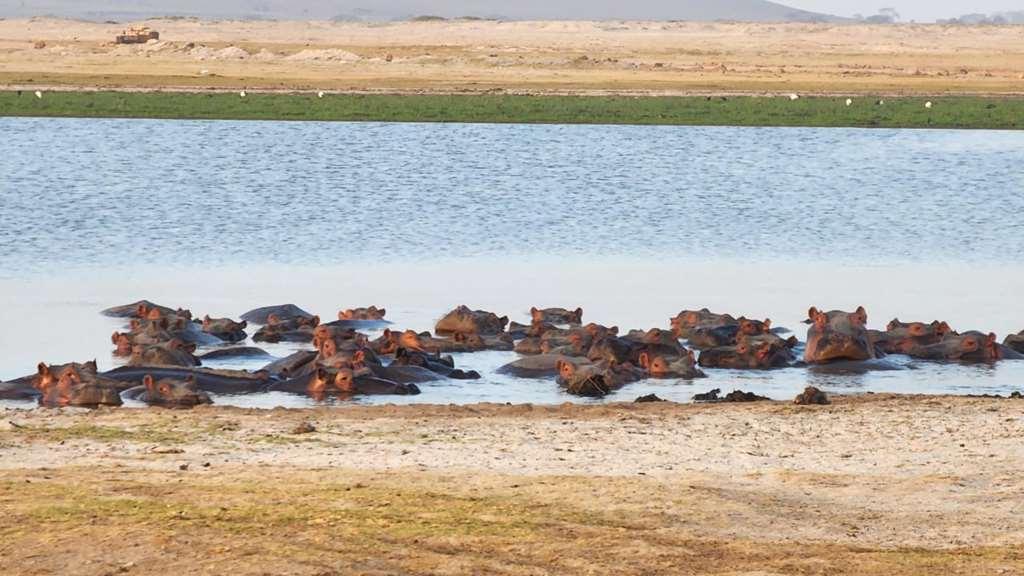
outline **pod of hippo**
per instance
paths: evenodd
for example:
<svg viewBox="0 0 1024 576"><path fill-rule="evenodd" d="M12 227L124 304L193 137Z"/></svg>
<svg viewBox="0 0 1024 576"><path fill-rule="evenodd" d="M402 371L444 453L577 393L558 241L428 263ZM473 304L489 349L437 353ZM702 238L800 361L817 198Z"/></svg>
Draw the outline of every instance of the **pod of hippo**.
<svg viewBox="0 0 1024 576"><path fill-rule="evenodd" d="M529 325L509 321L509 317L461 306L442 316L432 333L390 329L385 309L374 306L342 310L335 321L324 323L320 317L291 304L259 308L243 314L239 321L223 318L194 319L190 310L161 306L146 300L105 310L102 314L126 320L124 330L112 334L113 355L125 359L125 366L99 373L96 361L60 365L38 364L35 373L0 385L0 399L37 400L42 406L120 406L125 398L154 406L188 408L212 402L209 394L242 394L274 391L308 396L316 400L371 395L420 395L420 384L448 379L470 380L482 378L479 373L458 368L450 354L492 350L516 352L520 358L498 369L499 373L530 379L548 379L573 395L600 398L639 380L652 378L691 381L707 377L705 370L766 370L798 366L886 368L879 360L894 353L925 362L991 363L1024 359L1024 331L999 342L995 334L978 331L955 331L945 322L890 322L884 331L868 329L868 315L863 306L852 312L810 309L806 322L809 326L805 342L766 321L702 310L685 310L671 318L666 329L633 330L621 335L619 327L583 322L583 309L531 308ZM252 337L255 342L294 342L309 348L276 360L260 348L231 346L247 339L250 324L259 327ZM268 363L256 372L204 369L203 360L267 357ZM738 391L722 397L719 389L693 397L706 402L757 401L765 398ZM810 387L794 401L799 404L823 404L829 401L821 391ZM381 332L375 339L360 330ZM198 349L216 347L199 356Z"/></svg>

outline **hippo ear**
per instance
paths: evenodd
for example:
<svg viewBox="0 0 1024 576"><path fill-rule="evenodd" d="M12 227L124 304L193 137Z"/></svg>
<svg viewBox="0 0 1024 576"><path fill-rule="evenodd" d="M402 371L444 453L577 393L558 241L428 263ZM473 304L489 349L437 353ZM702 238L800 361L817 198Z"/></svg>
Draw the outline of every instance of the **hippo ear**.
<svg viewBox="0 0 1024 576"><path fill-rule="evenodd" d="M507 316L503 316L499 318L500 325L503 327L505 326L509 323L509 319Z"/></svg>
<svg viewBox="0 0 1024 576"><path fill-rule="evenodd" d="M392 335L392 331L391 330L386 328L383 332L383 337L386 339L390 339Z"/></svg>
<svg viewBox="0 0 1024 576"><path fill-rule="evenodd" d="M111 340L113 344L117 345L121 335L120 336L120 332L114 331L111 337Z"/></svg>
<svg viewBox="0 0 1024 576"><path fill-rule="evenodd" d="M318 367L315 374L317 379L322 381L327 379L328 374L326 370L322 367Z"/></svg>
<svg viewBox="0 0 1024 576"><path fill-rule="evenodd" d="M247 321L243 320L239 325L241 329L245 329L249 326L248 325Z"/></svg>
<svg viewBox="0 0 1024 576"><path fill-rule="evenodd" d="M997 335L994 333L989 333L987 336L987 343L988 345L992 345L996 343L997 339Z"/></svg>
<svg viewBox="0 0 1024 576"><path fill-rule="evenodd" d="M141 318L145 318L147 316L148 310L145 304L139 304L136 309L136 315Z"/></svg>
<svg viewBox="0 0 1024 576"><path fill-rule="evenodd" d="M575 310L574 315L577 316L581 320L583 315L583 311L582 307L579 307Z"/></svg>
<svg viewBox="0 0 1024 576"><path fill-rule="evenodd" d="M352 355L352 359L351 361L353 365L360 364L365 361L365 352L362 350L358 350Z"/></svg>
<svg viewBox="0 0 1024 576"><path fill-rule="evenodd" d="M766 332L770 331L772 323L771 319L765 319L763 323L764 324L764 328Z"/></svg>
<svg viewBox="0 0 1024 576"><path fill-rule="evenodd" d="M377 311L377 312L382 319L385 315L386 317L386 309L384 308L379 308Z"/></svg>
<svg viewBox="0 0 1024 576"><path fill-rule="evenodd" d="M153 391L155 388L155 381L151 375L148 374L143 377L143 384L148 390Z"/></svg>
<svg viewBox="0 0 1024 576"><path fill-rule="evenodd" d="M129 324L131 330L138 330L141 324L140 324L139 320L135 319L132 319Z"/></svg>
<svg viewBox="0 0 1024 576"><path fill-rule="evenodd" d="M160 328L164 329L168 329L170 325L168 319L165 317L161 317L158 323L158 324Z"/></svg>
<svg viewBox="0 0 1024 576"><path fill-rule="evenodd" d="M50 369L48 365L41 361L37 366L38 375L44 377L50 375Z"/></svg>
<svg viewBox="0 0 1024 576"><path fill-rule="evenodd" d="M642 352L639 356L638 360L641 367L645 369L648 369L650 365L650 358L648 352Z"/></svg>
<svg viewBox="0 0 1024 576"><path fill-rule="evenodd" d="M895 318L892 320L887 324L886 331L892 331L899 327L900 323L899 318Z"/></svg>
<svg viewBox="0 0 1024 576"><path fill-rule="evenodd" d="M811 322L815 321L819 314L819 312L817 308L812 306L809 310L808 313L808 318Z"/></svg>
<svg viewBox="0 0 1024 576"><path fill-rule="evenodd" d="M614 326L608 329L609 334L610 334L614 336L618 336L619 332L619 328L618 326Z"/></svg>
<svg viewBox="0 0 1024 576"><path fill-rule="evenodd" d="M311 320L311 325L314 327L320 326L319 325L321 321L319 316L314 316Z"/></svg>
<svg viewBox="0 0 1024 576"><path fill-rule="evenodd" d="M86 363L82 366L89 371L94 374L98 372L98 364L96 359L94 359Z"/></svg>
<svg viewBox="0 0 1024 576"><path fill-rule="evenodd" d="M693 350L691 349L686 349L686 354L690 363L695 363L696 361L696 357Z"/></svg>
<svg viewBox="0 0 1024 576"><path fill-rule="evenodd" d="M941 335L945 335L953 332L951 328L947 322L943 321L944 322L939 323L935 331Z"/></svg>
<svg viewBox="0 0 1024 576"><path fill-rule="evenodd" d="M346 320L350 318L351 318L352 312L350 309L346 309L338 312L338 320Z"/></svg>

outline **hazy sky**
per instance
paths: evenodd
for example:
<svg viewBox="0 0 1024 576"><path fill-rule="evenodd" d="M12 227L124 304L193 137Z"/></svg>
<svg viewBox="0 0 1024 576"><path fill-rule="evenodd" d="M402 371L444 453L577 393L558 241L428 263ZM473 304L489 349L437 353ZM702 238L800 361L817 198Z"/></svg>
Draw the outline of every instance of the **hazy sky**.
<svg viewBox="0 0 1024 576"><path fill-rule="evenodd" d="M930 21L941 18L947 18L975 12L987 13L1003 11L1024 10L1024 0L860 0L852 4L849 0L775 0L784 4L809 10L830 13L843 16L849 16L855 13L866 15L875 14L879 8L890 7L895 8L901 15L904 20Z"/></svg>

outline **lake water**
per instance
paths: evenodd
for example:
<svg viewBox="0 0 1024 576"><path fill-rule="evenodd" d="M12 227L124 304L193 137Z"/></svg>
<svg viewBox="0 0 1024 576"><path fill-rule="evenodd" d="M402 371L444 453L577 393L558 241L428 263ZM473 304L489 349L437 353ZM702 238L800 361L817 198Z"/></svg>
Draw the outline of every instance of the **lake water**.
<svg viewBox="0 0 1024 576"><path fill-rule="evenodd" d="M0 336L0 380L25 375L41 360L54 363L97 358L103 368L113 366L109 334L121 324L98 315L99 309L144 298L214 316L235 316L255 306L293 302L328 319L343 307L383 305L397 328L429 329L438 316L458 304L491 309L525 323L530 306L584 306L587 320L628 328L664 327L683 308L703 308L772 319L804 336L802 321L809 306L851 309L864 304L872 326L881 328L892 318L949 321L955 328L1017 333L1024 322L1024 132L732 128L0 119L0 287L5 321ZM786 399L810 383L835 392L1005 393L1024 388L1024 362L1005 362L993 367L918 364L895 359L905 370L842 375L795 369L759 373L715 371L698 383L653 382L630 385L610 399L626 401L646 392L681 401L711 388L742 389ZM520 380L489 374L515 354L487 353L457 357L459 365L486 373L483 381L426 385L418 398L361 399L365 402L560 402L569 400L552 381ZM308 399L282 395L216 398L219 403L250 406L307 405ZM295 348L275 345L268 350L281 356Z"/></svg>

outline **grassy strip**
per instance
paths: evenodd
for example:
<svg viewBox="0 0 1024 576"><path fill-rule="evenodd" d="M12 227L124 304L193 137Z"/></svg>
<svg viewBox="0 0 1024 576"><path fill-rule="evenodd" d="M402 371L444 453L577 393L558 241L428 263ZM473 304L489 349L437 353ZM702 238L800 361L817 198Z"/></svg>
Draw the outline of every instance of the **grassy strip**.
<svg viewBox="0 0 1024 576"><path fill-rule="evenodd" d="M601 124L926 128L1024 129L1024 98L945 97L928 99L923 97L889 98L880 106L876 98L856 97L848 107L844 97L808 97L793 101L783 97L732 97L728 98L678 97L468 95L324 95L301 93L274 93L252 94L168 92L47 92L39 99L31 92L0 92L0 116L273 120ZM924 103L929 100L934 104L929 110Z"/></svg>

